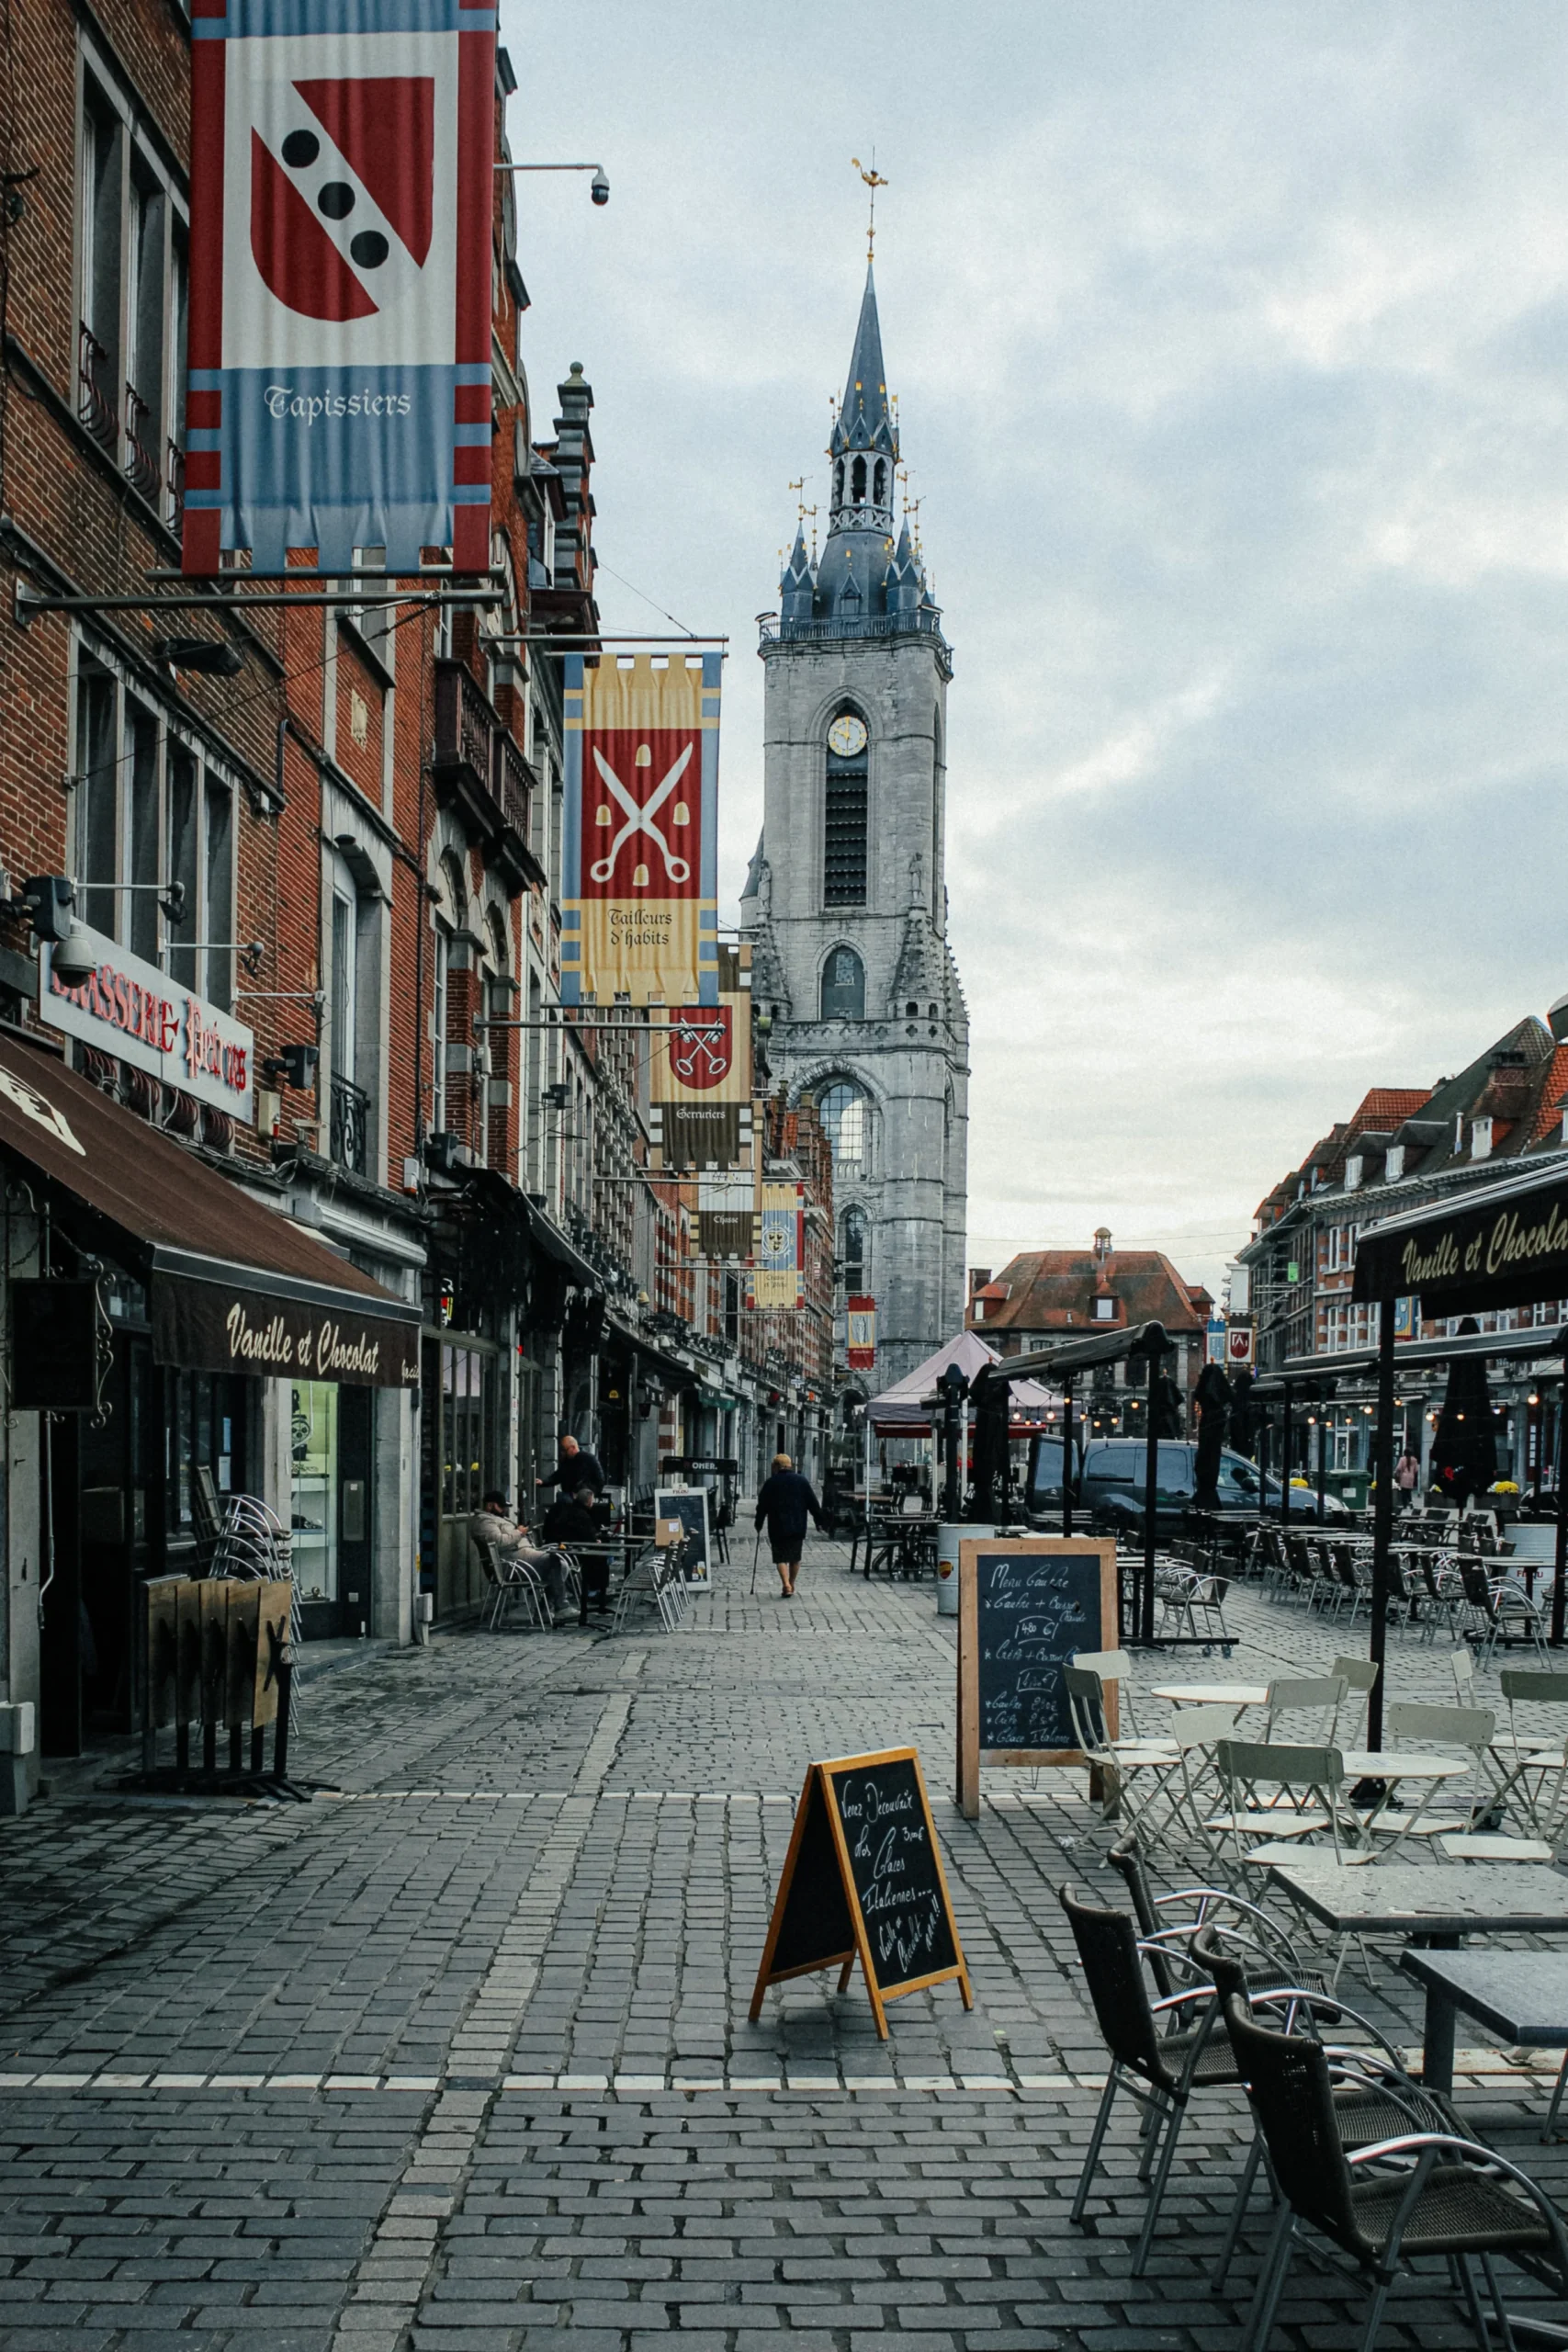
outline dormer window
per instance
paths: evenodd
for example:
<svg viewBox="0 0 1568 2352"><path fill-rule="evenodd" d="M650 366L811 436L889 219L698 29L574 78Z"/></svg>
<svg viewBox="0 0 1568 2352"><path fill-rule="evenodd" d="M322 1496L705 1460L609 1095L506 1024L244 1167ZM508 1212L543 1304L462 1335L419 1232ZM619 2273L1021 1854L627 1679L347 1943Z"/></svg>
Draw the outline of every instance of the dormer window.
<svg viewBox="0 0 1568 2352"><path fill-rule="evenodd" d="M1357 1190L1362 1182L1363 1159L1359 1154L1348 1159L1345 1165L1344 1186L1347 1192Z"/></svg>
<svg viewBox="0 0 1568 2352"><path fill-rule="evenodd" d="M1113 1297L1100 1296L1094 1300L1094 1319L1099 1322L1112 1322L1115 1317L1115 1301Z"/></svg>
<svg viewBox="0 0 1568 2352"><path fill-rule="evenodd" d="M1385 1181L1389 1182L1399 1181L1403 1177L1406 1147L1401 1144L1391 1146L1385 1156L1384 1171Z"/></svg>
<svg viewBox="0 0 1568 2352"><path fill-rule="evenodd" d="M1472 1118L1471 1131L1471 1155L1473 1160L1481 1160L1490 1156L1493 1140L1493 1119L1489 1116Z"/></svg>

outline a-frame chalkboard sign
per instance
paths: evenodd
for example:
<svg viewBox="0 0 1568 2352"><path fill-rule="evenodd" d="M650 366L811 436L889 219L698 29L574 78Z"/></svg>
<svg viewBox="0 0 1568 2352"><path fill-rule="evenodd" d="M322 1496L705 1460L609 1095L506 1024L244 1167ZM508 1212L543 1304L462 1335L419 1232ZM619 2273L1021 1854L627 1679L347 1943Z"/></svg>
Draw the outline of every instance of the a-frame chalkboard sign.
<svg viewBox="0 0 1568 2352"><path fill-rule="evenodd" d="M846 1988L856 1957L862 1963L880 2038L888 2038L885 2002L923 1987L957 1979L965 2008L973 2007L972 1991L952 1911L917 1750L908 1747L814 1763L807 1770L749 2014L754 2024L770 1984L839 1965L840 1993Z"/></svg>

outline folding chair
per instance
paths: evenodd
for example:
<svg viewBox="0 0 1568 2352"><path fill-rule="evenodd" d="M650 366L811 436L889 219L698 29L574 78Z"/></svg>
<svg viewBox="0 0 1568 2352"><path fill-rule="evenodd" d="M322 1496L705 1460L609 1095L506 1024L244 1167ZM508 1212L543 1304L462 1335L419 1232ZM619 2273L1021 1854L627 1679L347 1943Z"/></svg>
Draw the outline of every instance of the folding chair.
<svg viewBox="0 0 1568 2352"><path fill-rule="evenodd" d="M1390 1854L1403 1838L1464 1835L1483 1797L1485 1755L1495 1735L1495 1718L1491 1709L1452 1706L1416 1702L1392 1702L1387 1709L1384 1728L1385 1747L1393 1751L1406 1744L1418 1748L1462 1747L1469 1758L1471 1798L1457 1819L1428 1815L1427 1807L1441 1797L1445 1809L1455 1803L1448 1782L1418 1781L1420 1794L1412 1811L1396 1809L1390 1803L1393 1788L1364 1816L1363 1826L1370 1836L1391 1838Z"/></svg>
<svg viewBox="0 0 1568 2352"><path fill-rule="evenodd" d="M1062 1668L1063 1685L1077 1746L1090 1766L1101 1774L1103 1817L1110 1819L1124 1813L1129 1826L1144 1823L1150 1837L1156 1834L1159 1816L1149 1811L1156 1792L1177 1770L1178 1752L1172 1741L1112 1740L1108 1733L1101 1677L1091 1668L1072 1665Z"/></svg>
<svg viewBox="0 0 1568 2352"><path fill-rule="evenodd" d="M1347 1679L1338 1673L1337 1662L1334 1675L1326 1677L1277 1679L1268 1685L1264 1740L1273 1744L1280 1718L1286 1714L1318 1710L1321 1717L1314 1728L1321 1743L1331 1746L1336 1736L1338 1715L1347 1693Z"/></svg>
<svg viewBox="0 0 1568 2352"><path fill-rule="evenodd" d="M1364 1737L1371 1693L1375 1687L1381 1672L1380 1667L1365 1657L1337 1657L1329 1672L1345 1684L1346 1697L1355 1705L1350 1694L1355 1694L1365 1702L1362 1709L1362 1733Z"/></svg>
<svg viewBox="0 0 1568 2352"><path fill-rule="evenodd" d="M1568 1723L1555 1740L1543 1742L1540 1736L1523 1734L1517 1725L1515 1712L1517 1703L1568 1707L1568 1671L1503 1668L1499 1676L1500 1690L1508 1710L1509 1727L1506 1741L1495 1740L1490 1752L1501 1769L1495 1803L1502 1810L1517 1796L1532 1834L1551 1843L1561 1817L1568 1770Z"/></svg>
<svg viewBox="0 0 1568 2352"><path fill-rule="evenodd" d="M1361 1845L1360 1821L1343 1796L1344 1768L1341 1751L1329 1746L1301 1747L1221 1739L1215 1747L1216 1764L1225 1792L1226 1812L1207 1825L1212 1831L1228 1832L1234 1838L1235 1857L1240 1864L1259 1866L1293 1858L1291 1842L1329 1829L1337 1861L1344 1859L1343 1844ZM1268 1842L1251 1849L1243 1845L1244 1836L1253 1831L1264 1834Z"/></svg>

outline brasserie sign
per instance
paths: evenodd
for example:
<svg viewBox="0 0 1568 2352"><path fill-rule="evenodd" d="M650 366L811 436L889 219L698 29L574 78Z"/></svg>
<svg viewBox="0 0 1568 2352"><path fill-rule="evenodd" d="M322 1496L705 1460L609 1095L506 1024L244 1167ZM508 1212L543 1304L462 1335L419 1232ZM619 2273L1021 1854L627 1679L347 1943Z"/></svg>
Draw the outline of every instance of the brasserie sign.
<svg viewBox="0 0 1568 2352"><path fill-rule="evenodd" d="M1496 1187L1465 1204L1459 1200L1416 1222L1399 1219L1393 1230L1372 1229L1359 1237L1354 1290L1357 1300L1382 1300L1419 1294L1427 1317L1568 1298L1568 1181L1561 1176L1499 1199Z"/></svg>
<svg viewBox="0 0 1568 2352"><path fill-rule="evenodd" d="M162 1080L166 1084L239 1120L249 1121L252 1110L254 1037L252 1030L112 940L78 923L73 933L95 957L95 969L80 986L67 986L52 970L50 948L43 948L39 996L39 1016L51 1025Z"/></svg>

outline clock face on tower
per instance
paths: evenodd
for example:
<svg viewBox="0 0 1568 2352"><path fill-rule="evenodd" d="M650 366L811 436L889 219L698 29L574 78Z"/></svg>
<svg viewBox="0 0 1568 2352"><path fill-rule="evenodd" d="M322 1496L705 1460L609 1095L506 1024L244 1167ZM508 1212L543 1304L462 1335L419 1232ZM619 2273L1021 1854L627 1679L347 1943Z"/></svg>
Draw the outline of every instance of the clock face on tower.
<svg viewBox="0 0 1568 2352"><path fill-rule="evenodd" d="M831 752L841 758L854 758L864 750L868 740L866 727L860 718L852 714L844 714L836 718L829 727L827 741Z"/></svg>

